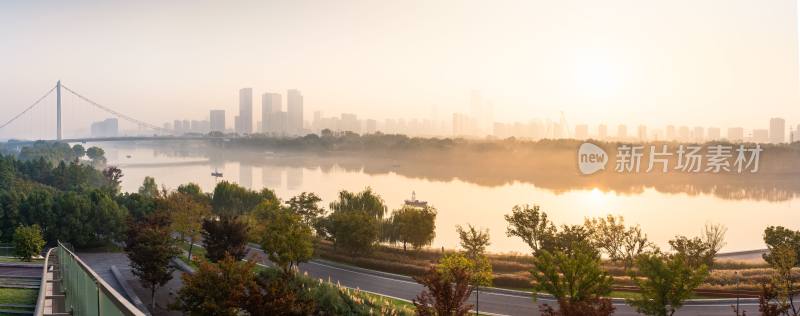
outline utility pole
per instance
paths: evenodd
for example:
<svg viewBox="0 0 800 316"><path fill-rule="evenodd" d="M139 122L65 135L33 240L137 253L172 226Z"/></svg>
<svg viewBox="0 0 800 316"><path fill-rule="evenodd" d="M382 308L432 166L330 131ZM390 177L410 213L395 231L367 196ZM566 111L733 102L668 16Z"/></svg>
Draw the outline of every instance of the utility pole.
<svg viewBox="0 0 800 316"><path fill-rule="evenodd" d="M62 135L61 114L61 85L60 81L61 80L57 81L56 89L57 93L57 140L62 140Z"/></svg>

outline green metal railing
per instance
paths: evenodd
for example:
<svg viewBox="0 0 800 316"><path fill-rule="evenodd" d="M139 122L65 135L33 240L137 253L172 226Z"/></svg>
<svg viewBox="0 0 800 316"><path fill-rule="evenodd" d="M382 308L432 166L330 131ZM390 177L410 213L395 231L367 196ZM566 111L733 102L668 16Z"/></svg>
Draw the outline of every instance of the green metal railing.
<svg viewBox="0 0 800 316"><path fill-rule="evenodd" d="M77 256L63 244L59 242L55 250L57 256L62 279L60 283L60 290L64 293L66 310L75 316L143 316L145 315L108 284ZM41 300L44 293L40 293L40 302ZM35 314L39 316L43 314Z"/></svg>

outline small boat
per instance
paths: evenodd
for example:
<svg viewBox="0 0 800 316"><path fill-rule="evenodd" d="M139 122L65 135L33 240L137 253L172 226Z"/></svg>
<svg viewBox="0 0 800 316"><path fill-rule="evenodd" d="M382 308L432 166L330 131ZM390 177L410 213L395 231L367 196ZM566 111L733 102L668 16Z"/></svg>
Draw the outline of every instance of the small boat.
<svg viewBox="0 0 800 316"><path fill-rule="evenodd" d="M415 191L412 191L412 196L410 200L406 200L404 201L406 206L423 208L427 207L427 201L421 201L416 199L416 196Z"/></svg>

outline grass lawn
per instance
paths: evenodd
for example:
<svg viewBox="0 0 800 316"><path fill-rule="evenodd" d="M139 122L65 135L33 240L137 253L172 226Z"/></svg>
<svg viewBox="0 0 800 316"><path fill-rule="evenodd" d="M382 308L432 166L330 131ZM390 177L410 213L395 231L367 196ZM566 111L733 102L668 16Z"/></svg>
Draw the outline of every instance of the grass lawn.
<svg viewBox="0 0 800 316"><path fill-rule="evenodd" d="M38 297L38 289L27 289L5 288L0 288L0 304L26 304L35 305Z"/></svg>
<svg viewBox="0 0 800 316"><path fill-rule="evenodd" d="M45 259L34 259L33 258L31 262L26 262L21 260L21 259L13 257L0 257L0 262L5 263L36 263L43 264L44 260Z"/></svg>

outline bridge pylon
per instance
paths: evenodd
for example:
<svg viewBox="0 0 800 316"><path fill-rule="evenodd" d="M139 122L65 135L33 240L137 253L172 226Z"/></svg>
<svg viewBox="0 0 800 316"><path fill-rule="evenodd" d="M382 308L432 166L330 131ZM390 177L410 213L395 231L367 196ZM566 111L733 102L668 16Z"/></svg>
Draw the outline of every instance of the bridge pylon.
<svg viewBox="0 0 800 316"><path fill-rule="evenodd" d="M61 84L60 80L57 81L56 90L57 96L56 100L57 114L56 112L57 118L57 140L62 140L62 130L61 103Z"/></svg>

